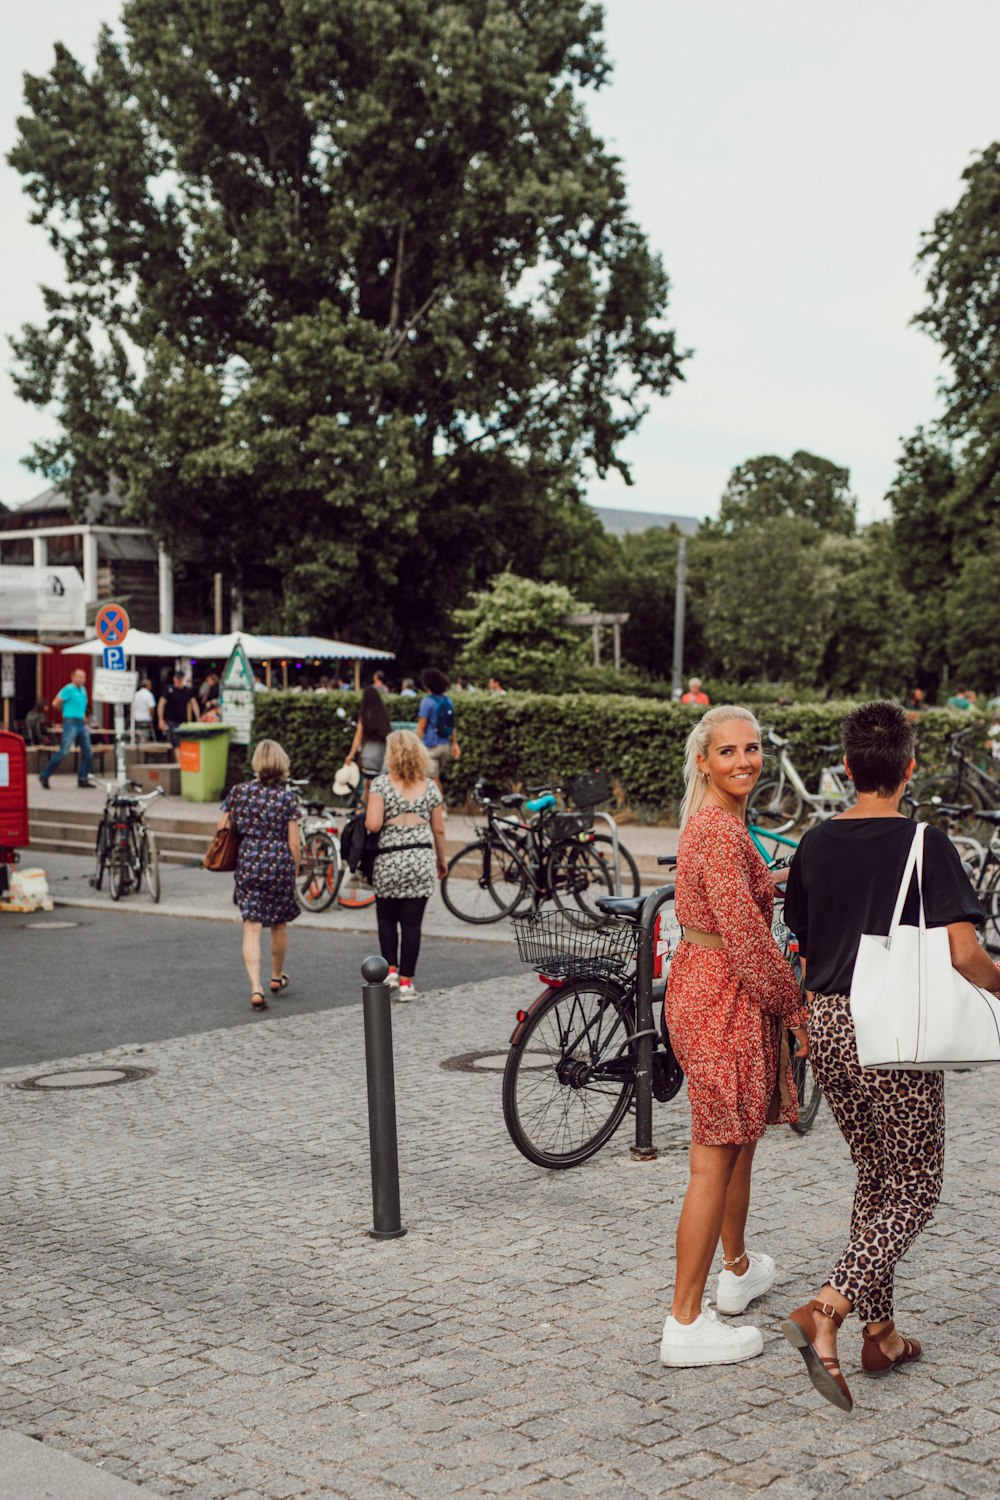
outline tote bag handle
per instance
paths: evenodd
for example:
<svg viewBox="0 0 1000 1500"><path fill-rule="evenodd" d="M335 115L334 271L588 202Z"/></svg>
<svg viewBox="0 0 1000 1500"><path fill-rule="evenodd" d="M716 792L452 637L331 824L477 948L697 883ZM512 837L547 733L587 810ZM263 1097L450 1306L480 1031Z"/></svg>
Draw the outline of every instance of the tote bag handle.
<svg viewBox="0 0 1000 1500"><path fill-rule="evenodd" d="M922 867L923 839L926 825L919 822L916 826L903 872L888 935L889 944L900 926L903 909L914 871L917 872L919 903L919 928L923 931L926 925L923 903L922 880Z"/></svg>

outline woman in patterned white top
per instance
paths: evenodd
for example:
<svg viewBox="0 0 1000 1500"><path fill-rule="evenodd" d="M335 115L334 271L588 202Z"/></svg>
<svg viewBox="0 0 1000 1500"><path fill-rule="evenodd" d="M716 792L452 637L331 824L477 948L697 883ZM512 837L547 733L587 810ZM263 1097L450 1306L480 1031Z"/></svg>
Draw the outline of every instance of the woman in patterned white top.
<svg viewBox="0 0 1000 1500"><path fill-rule="evenodd" d="M422 921L428 899L446 872L442 795L430 775L430 762L424 747L411 731L391 732L386 743L385 771L371 783L365 823L368 831L381 833L373 878L381 954L389 965L388 983L397 989L400 1001L410 1000L414 992L413 979L419 952Z"/></svg>

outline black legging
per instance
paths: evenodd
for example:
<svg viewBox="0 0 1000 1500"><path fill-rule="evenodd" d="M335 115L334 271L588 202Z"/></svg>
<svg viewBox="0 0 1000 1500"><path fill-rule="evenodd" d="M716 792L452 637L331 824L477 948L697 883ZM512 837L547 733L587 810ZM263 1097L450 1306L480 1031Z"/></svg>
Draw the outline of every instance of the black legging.
<svg viewBox="0 0 1000 1500"><path fill-rule="evenodd" d="M428 897L398 898L378 897L376 901L377 922L381 954L390 966L397 969L404 978L414 977L420 946L422 920Z"/></svg>

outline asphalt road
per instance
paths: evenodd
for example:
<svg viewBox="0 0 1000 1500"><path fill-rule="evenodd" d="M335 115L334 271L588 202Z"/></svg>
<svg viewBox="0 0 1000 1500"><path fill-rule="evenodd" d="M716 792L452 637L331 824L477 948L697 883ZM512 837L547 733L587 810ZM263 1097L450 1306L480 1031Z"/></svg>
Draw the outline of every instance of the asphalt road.
<svg viewBox="0 0 1000 1500"><path fill-rule="evenodd" d="M377 947L373 934L322 931L291 927L286 968L293 983L261 1018L250 1010L249 987L240 957L240 925L62 907L50 913L0 915L0 1066L30 1065L127 1044L140 1044L342 1006L361 999L360 964ZM419 993L411 1006L447 1010L447 989L477 980L524 973L510 939L495 943L424 937L417 978Z"/></svg>

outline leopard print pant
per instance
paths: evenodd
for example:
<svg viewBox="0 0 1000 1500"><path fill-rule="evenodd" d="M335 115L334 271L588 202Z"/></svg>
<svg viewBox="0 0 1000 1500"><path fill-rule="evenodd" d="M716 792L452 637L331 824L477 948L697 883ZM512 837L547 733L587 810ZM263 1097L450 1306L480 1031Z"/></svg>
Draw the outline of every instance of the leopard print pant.
<svg viewBox="0 0 1000 1500"><path fill-rule="evenodd" d="M865 1070L859 1065L849 996L816 994L809 1011L809 1046L816 1080L848 1145L858 1175L848 1243L827 1282L849 1300L864 1324L893 1318L893 1281L896 1264L931 1218L941 1192L944 1151L944 1074L903 1070Z"/></svg>

